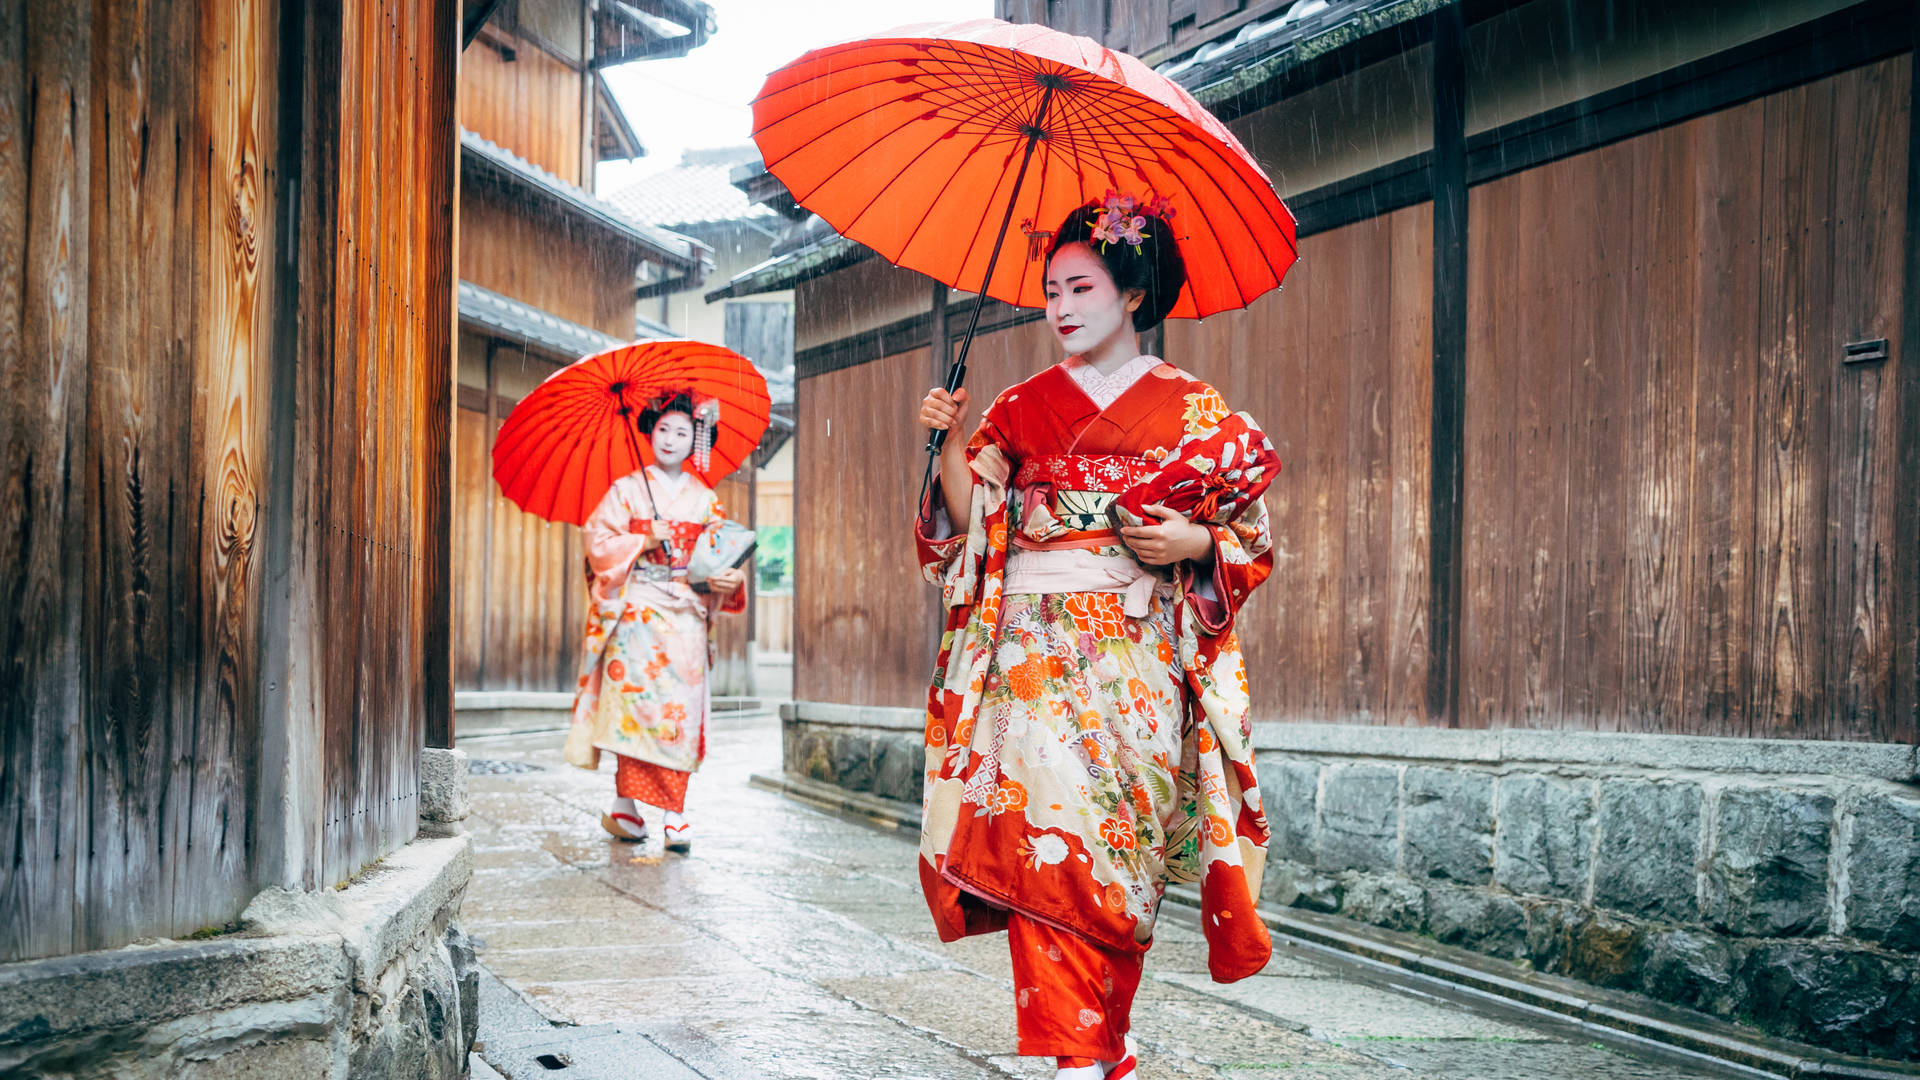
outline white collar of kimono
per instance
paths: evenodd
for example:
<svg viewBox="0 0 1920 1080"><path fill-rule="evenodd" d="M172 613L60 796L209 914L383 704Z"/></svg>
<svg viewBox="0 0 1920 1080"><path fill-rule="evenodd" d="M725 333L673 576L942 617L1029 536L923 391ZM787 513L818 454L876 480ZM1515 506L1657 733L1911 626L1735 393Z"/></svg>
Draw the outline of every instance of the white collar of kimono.
<svg viewBox="0 0 1920 1080"><path fill-rule="evenodd" d="M1138 380L1161 363L1159 358L1149 355L1141 355L1125 363L1109 375L1103 375L1089 362L1080 356L1069 357L1064 363L1069 374L1086 394L1104 411Z"/></svg>
<svg viewBox="0 0 1920 1080"><path fill-rule="evenodd" d="M677 473L669 473L654 465L648 465L647 473L653 485L666 490L662 493L665 500L677 499L686 489L691 475L684 469Z"/></svg>

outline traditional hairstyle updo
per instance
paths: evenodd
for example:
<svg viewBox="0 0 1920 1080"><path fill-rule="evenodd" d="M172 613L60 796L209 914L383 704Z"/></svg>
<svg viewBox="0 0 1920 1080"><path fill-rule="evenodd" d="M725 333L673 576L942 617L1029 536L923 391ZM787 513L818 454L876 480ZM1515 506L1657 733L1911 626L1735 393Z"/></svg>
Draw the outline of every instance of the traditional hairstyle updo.
<svg viewBox="0 0 1920 1080"><path fill-rule="evenodd" d="M1084 243L1100 258L1121 294L1137 289L1144 295L1141 304L1132 314L1133 330L1142 333L1160 324L1172 308L1186 280L1186 268L1170 225L1162 218L1139 208L1133 212L1146 218L1141 231L1144 239L1138 246L1126 241L1103 243L1093 237L1095 223L1106 205L1095 201L1069 213L1053 235L1045 260L1049 266L1059 249L1071 243Z"/></svg>
<svg viewBox="0 0 1920 1080"><path fill-rule="evenodd" d="M638 418L638 431L650 434L664 414L675 412L685 414L691 423L694 418L694 406L689 395L682 393L663 403L652 405L642 410Z"/></svg>

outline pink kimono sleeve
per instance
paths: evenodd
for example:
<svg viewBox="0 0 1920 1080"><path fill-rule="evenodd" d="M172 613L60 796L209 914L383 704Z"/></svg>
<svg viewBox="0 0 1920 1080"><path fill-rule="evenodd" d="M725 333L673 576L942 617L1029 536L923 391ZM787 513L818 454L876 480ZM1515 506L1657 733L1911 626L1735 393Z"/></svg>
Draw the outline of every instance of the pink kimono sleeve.
<svg viewBox="0 0 1920 1080"><path fill-rule="evenodd" d="M605 601L615 599L624 587L632 566L642 551L647 536L632 530L631 525L636 519L633 508L625 498L617 481L608 491L583 528L583 541L595 599Z"/></svg>

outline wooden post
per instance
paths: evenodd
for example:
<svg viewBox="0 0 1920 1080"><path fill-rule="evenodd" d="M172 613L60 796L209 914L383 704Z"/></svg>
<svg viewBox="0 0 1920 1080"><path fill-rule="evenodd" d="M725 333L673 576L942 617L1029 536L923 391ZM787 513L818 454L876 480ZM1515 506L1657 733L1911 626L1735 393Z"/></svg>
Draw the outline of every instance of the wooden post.
<svg viewBox="0 0 1920 1080"><path fill-rule="evenodd" d="M1468 199L1466 175L1464 17L1459 3L1451 3L1434 13L1431 74L1434 105L1434 141L1431 182L1433 203L1432 390L1430 467L1429 646L1427 718L1458 727L1463 522L1462 517L1467 281Z"/></svg>
<svg viewBox="0 0 1920 1080"><path fill-rule="evenodd" d="M1902 341L1898 355L1892 357L1898 389L1898 442L1896 452L1892 573L1893 681L1892 729L1910 740L1920 740L1920 565L1920 451L1920 3L1916 3L1910 16L1914 51L1910 65L1909 130Z"/></svg>
<svg viewBox="0 0 1920 1080"><path fill-rule="evenodd" d="M499 499L492 484L483 485L486 502L481 542L479 602L474 617L479 638L479 666L476 678L477 687L488 687L491 605L494 584L492 552L494 531ZM491 463L499 419L496 354L499 346L498 340L489 338L485 345L485 417L483 423L483 463Z"/></svg>
<svg viewBox="0 0 1920 1080"><path fill-rule="evenodd" d="M421 676L424 686L425 744L448 749L454 745L453 702L451 530L453 526L455 411L457 407L457 305L456 298L459 179L456 109L461 0L433 0L435 9L426 24L438 38L423 50L431 66L427 84L433 88L429 135L422 149L428 156L428 180L435 189L427 201L433 216L427 230L429 249L420 256L439 259L427 275L431 296L444 310L422 312L427 356L422 357L428 424L422 461L425 471L423 602L426 627Z"/></svg>
<svg viewBox="0 0 1920 1080"><path fill-rule="evenodd" d="M596 190L595 179L597 156L595 73L593 62L595 44L593 3L579 2L582 20L580 71L581 144L579 148L580 162L580 188L590 193Z"/></svg>
<svg viewBox="0 0 1920 1080"><path fill-rule="evenodd" d="M950 360L950 342L948 332L948 308L950 301L950 291L947 285L936 280L932 282L932 295L929 336L930 352L930 364L935 385L943 382Z"/></svg>

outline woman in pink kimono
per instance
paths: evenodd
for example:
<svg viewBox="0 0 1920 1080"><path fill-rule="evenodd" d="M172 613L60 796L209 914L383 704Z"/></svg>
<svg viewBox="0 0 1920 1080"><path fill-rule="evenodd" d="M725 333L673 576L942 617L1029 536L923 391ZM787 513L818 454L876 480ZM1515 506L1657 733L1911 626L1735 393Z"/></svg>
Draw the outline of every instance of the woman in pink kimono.
<svg viewBox="0 0 1920 1080"><path fill-rule="evenodd" d="M717 610L735 614L745 608L744 574L738 568L712 574L704 595L689 584L686 571L696 541L726 517L716 495L686 464L697 438L697 410L682 396L661 412L642 414L641 425L649 430L655 463L615 481L584 528L591 603L572 723L565 750L569 763L596 770L603 750L617 755L616 795L602 817L603 828L618 839L640 843L648 839L641 803L662 809L666 848L683 853L690 850L691 830L683 814L687 782L704 758L709 707L710 621Z"/></svg>
<svg viewBox="0 0 1920 1080"><path fill-rule="evenodd" d="M948 439L939 462L940 480L918 533L923 569L950 609L926 716L928 763L920 869L924 891L942 939L1006 929L1012 951L1020 1054L1054 1058L1060 1080L1123 1080L1134 1072L1128 1016L1167 884L1198 883L1212 977L1230 982L1261 970L1272 947L1255 909L1268 835L1252 763L1246 672L1232 626L1237 612L1271 568L1271 540L1261 495L1280 466L1269 442L1248 416L1230 412L1215 389L1140 350L1137 334L1161 322L1186 278L1165 205L1115 195L1073 213L1055 234L1046 269L1047 318L1067 358L998 395L970 439ZM933 390L921 405L927 428L964 431L969 395Z"/></svg>

